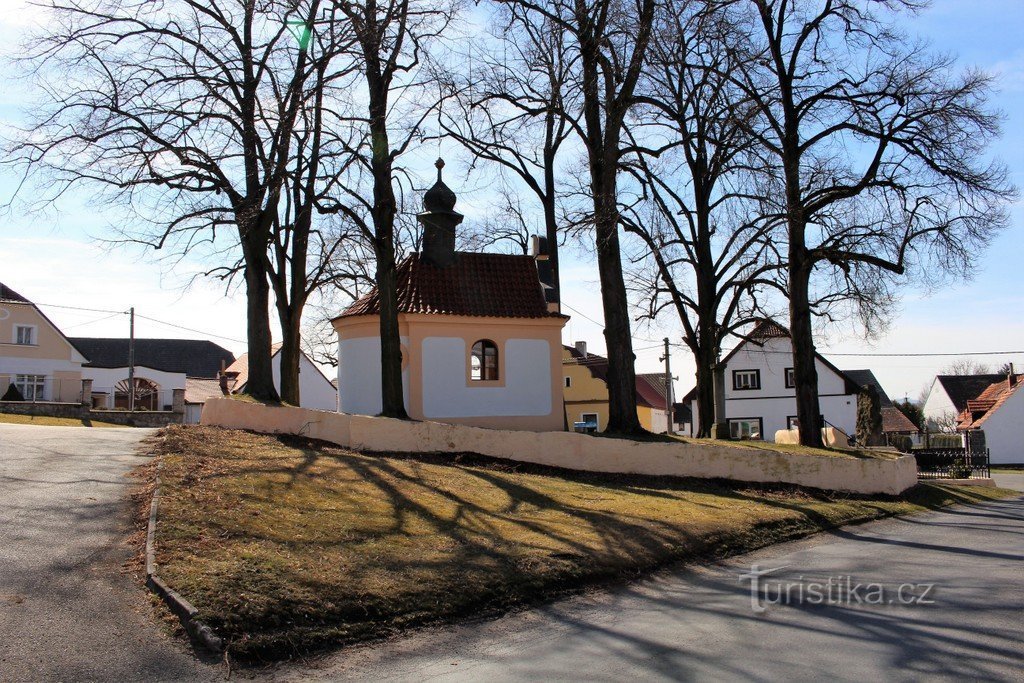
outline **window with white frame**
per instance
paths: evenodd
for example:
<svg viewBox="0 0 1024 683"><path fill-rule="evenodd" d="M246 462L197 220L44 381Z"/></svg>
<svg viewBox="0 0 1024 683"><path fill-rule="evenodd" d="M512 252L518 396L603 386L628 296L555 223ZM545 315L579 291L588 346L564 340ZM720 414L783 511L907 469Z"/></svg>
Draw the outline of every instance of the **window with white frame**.
<svg viewBox="0 0 1024 683"><path fill-rule="evenodd" d="M14 342L19 345L34 345L36 342L35 326L25 325L16 325L14 329L15 335Z"/></svg>
<svg viewBox="0 0 1024 683"><path fill-rule="evenodd" d="M795 369L791 367L785 369L785 388L795 388L796 385L795 380Z"/></svg>
<svg viewBox="0 0 1024 683"><path fill-rule="evenodd" d="M760 370L756 369L750 369L748 370L737 370L733 371L733 390L754 390L761 389Z"/></svg>
<svg viewBox="0 0 1024 683"><path fill-rule="evenodd" d="M731 439L744 440L762 440L762 418L738 418L728 420L730 435Z"/></svg>
<svg viewBox="0 0 1024 683"><path fill-rule="evenodd" d="M44 375L15 375L13 384L16 386L23 399L27 401L34 401L45 400L46 378Z"/></svg>
<svg viewBox="0 0 1024 683"><path fill-rule="evenodd" d="M595 413L581 413L580 420L584 426L583 431L588 433L597 432L599 429L599 415Z"/></svg>

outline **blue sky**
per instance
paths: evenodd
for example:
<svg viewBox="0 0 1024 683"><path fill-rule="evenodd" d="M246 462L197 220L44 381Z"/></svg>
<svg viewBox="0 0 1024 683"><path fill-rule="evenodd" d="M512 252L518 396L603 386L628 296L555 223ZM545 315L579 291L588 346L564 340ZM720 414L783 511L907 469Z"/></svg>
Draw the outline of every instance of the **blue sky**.
<svg viewBox="0 0 1024 683"><path fill-rule="evenodd" d="M43 215L27 216L17 208L0 216L0 280L38 302L118 310L134 305L143 314L203 331L236 353L244 349L244 303L239 293L225 294L222 286L206 281L190 281L196 264L169 265L138 249L108 248L99 241L110 226L126 220L116 212L88 205L88 197L80 194ZM1024 350L1024 296L1021 273L1024 242L1024 208L1019 201L1012 209L1012 226L973 264L974 281L953 283L935 293L906 289L888 334L869 343L858 338L852 329L831 329L818 340L823 353L895 353ZM931 41L936 49L958 55L961 64L978 66L999 75L995 105L1006 114L1003 138L992 151L1011 168L1014 184L1024 188L1024 43L1024 3L1019 0L941 0L909 22L909 30ZM589 254L574 254L567 257L563 279L565 301L573 318L566 327L565 342L584 338L597 353L604 349L601 326L587 319L601 320L596 271ZM890 358L829 355L839 368L872 368L892 397L915 394L951 358ZM72 336L125 336L128 327L121 317L103 319L103 314L48 307L45 311ZM0 0L0 40L10 56L29 25L39 17L20 0ZM660 371L656 344L663 336L678 337L678 328L667 319L662 326L636 329L639 371ZM27 94L9 79L0 96L0 127L18 123ZM680 348L672 362L680 394L693 386L693 363ZM139 336L195 337L200 335L142 320ZM16 180L7 172L0 176L0 194L6 202ZM1024 354L976 359L995 365L1010 359L1024 369ZM471 221L479 197L468 196L465 209Z"/></svg>

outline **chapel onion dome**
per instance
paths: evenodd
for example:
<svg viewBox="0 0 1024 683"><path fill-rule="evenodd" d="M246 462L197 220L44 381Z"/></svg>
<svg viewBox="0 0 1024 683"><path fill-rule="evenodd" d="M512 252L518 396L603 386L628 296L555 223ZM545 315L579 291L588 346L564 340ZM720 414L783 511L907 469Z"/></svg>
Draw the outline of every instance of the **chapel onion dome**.
<svg viewBox="0 0 1024 683"><path fill-rule="evenodd" d="M428 212L452 212L457 200L455 193L442 181L442 170L445 164L441 158L435 162L435 166L438 170L438 175L436 183L425 193L423 200L424 209Z"/></svg>

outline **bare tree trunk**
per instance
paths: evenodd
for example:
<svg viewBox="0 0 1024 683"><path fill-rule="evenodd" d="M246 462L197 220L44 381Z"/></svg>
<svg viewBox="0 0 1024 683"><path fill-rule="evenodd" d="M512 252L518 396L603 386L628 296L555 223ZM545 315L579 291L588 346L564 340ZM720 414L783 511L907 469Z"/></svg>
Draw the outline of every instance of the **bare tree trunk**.
<svg viewBox="0 0 1024 683"><path fill-rule="evenodd" d="M823 447L821 414L818 393L818 378L816 368L816 352L813 341L811 313L809 301L809 284L811 268L806 255L801 256L790 251L790 315L795 387L800 439L802 446Z"/></svg>
<svg viewBox="0 0 1024 683"><path fill-rule="evenodd" d="M244 252L254 252L256 255L246 253L245 277L247 298L248 377L245 393L258 400L276 402L280 400L274 384L271 355L272 339L269 321L270 288L265 269L259 265L265 260L266 243L262 240L256 239L250 234L243 235L242 246Z"/></svg>
<svg viewBox="0 0 1024 683"><path fill-rule="evenodd" d="M630 327L627 296L623 277L618 229L617 190L615 176L618 164L612 162L612 169L604 168L602 181L595 189L595 223L597 255L605 324L604 334L606 342L608 365L609 420L606 431L627 434L643 432L637 413L635 364Z"/></svg>
<svg viewBox="0 0 1024 683"><path fill-rule="evenodd" d="M396 270L394 258L394 244L392 239L384 239L378 244L377 255L376 281L379 295L380 309L381 365L382 391L382 415L402 419L409 418L405 406L402 373L402 357L397 305L397 291Z"/></svg>

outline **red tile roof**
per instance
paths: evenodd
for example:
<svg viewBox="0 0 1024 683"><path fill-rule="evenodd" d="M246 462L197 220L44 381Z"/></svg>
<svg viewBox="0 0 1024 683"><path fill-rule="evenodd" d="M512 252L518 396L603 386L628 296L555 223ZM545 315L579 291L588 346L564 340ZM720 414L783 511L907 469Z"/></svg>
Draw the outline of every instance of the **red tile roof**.
<svg viewBox="0 0 1024 683"><path fill-rule="evenodd" d="M549 312L533 257L525 255L510 255L486 253L457 252L455 263L443 269L423 261L415 252L400 263L397 270L398 307L400 313L446 314L478 317L537 318L561 315ZM337 318L380 314L379 294L376 288L350 306Z"/></svg>
<svg viewBox="0 0 1024 683"><path fill-rule="evenodd" d="M968 400L966 408L958 415L958 429L973 429L981 427L988 417L996 412L1024 383L1024 375L1014 375L991 384L974 399Z"/></svg>
<svg viewBox="0 0 1024 683"><path fill-rule="evenodd" d="M752 340L760 341L772 338L790 338L790 331L772 319L764 319L757 323L748 336Z"/></svg>
<svg viewBox="0 0 1024 683"><path fill-rule="evenodd" d="M882 419L882 433L910 433L919 431L912 421L898 408L894 406L881 407Z"/></svg>

